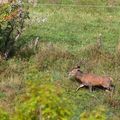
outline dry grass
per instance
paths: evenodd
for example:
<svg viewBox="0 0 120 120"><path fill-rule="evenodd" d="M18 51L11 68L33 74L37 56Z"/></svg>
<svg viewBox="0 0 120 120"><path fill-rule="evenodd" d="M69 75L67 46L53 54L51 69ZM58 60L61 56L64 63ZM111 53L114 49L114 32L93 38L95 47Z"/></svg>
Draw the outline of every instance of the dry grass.
<svg viewBox="0 0 120 120"><path fill-rule="evenodd" d="M40 43L38 49L31 55L27 59L22 57L18 55L19 56L19 60L18 64L16 61L16 57L8 61L3 61L0 68L1 72L1 79L0 92L4 93L6 97L5 98L0 100L1 104L1 106L6 106L10 112L14 111L14 106L12 106L16 97L17 94L18 96L23 87L25 87L24 82L25 78L29 76L30 73L30 79L35 78L42 79L44 79L44 77L48 79L55 78L56 81L52 81L58 88L60 87L64 88L66 92L71 98L75 97L76 101L79 101L79 97L80 99L85 99L85 101L81 101L82 106L85 106L86 103L89 106L86 101L90 101L91 105L93 105L93 101L90 100L90 97L91 96L86 97L87 89L81 89L76 95L73 91L77 88L77 85L75 81L68 81L68 78L67 73L69 69L77 65L78 64L80 64L84 72L92 72L96 74L105 75L110 75L114 80L115 90L114 94L105 93L104 91L96 90L94 94L95 98L99 97L98 96L102 97L98 100L99 99L94 99L95 104L102 104L106 106L111 109L114 113L118 113L115 111L119 111L120 106L119 97L120 96L119 91L119 86L120 82L119 80L120 76L119 71L120 59L119 54L115 53L116 54L111 54L110 52L106 52L103 47L97 47L97 46L93 44L88 45L83 48L86 48L75 52L70 52L67 47L63 49L62 45L60 45L49 43L47 43L43 42L45 43ZM41 73L44 75L40 78L39 78L39 73ZM51 76L51 78L47 77L44 76L47 74ZM81 98L82 97L78 95L80 91L80 94L84 96L84 98ZM30 53L25 50L26 54ZM22 74L25 72L26 77ZM12 110L9 109L12 107Z"/></svg>
<svg viewBox="0 0 120 120"><path fill-rule="evenodd" d="M36 55L36 62L39 69L42 69L47 68L53 66L54 63L58 61L66 61L72 59L74 59L74 55L69 52L66 50L64 50L64 48L55 45L51 43L43 43L39 48L38 52L39 51Z"/></svg>
<svg viewBox="0 0 120 120"><path fill-rule="evenodd" d="M120 41L119 41L116 47L116 52L120 54Z"/></svg>

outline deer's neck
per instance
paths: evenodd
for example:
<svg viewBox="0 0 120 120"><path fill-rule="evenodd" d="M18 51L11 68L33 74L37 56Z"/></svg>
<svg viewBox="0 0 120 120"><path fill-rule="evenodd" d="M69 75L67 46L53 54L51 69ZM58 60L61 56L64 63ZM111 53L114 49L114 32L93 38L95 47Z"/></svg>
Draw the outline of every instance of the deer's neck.
<svg viewBox="0 0 120 120"><path fill-rule="evenodd" d="M78 74L77 72L76 79L81 80L81 78L82 78L84 73L80 72Z"/></svg>

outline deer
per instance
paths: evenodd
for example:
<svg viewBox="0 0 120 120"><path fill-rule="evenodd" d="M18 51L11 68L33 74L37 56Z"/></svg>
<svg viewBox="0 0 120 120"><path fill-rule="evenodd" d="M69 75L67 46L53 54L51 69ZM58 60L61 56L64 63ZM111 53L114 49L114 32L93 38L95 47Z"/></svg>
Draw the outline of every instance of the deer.
<svg viewBox="0 0 120 120"><path fill-rule="evenodd" d="M109 91L113 90L113 86L114 87L112 84L113 80L111 77L105 76L99 76L95 74L89 73L84 73L84 72L80 70L80 66L78 66L74 68L69 72L69 77L71 78L75 78L80 84L81 82L80 86L75 90L77 91L81 88L85 86L88 86L91 93L93 89L92 88L96 86L96 87L100 86L98 87L103 87L104 88L108 91L109 89Z"/></svg>

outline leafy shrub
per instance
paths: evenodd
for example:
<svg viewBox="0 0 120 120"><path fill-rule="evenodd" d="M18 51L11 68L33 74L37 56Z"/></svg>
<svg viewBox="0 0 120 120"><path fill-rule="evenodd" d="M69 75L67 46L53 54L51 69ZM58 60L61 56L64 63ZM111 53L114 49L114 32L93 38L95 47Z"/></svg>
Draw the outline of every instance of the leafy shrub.
<svg viewBox="0 0 120 120"><path fill-rule="evenodd" d="M22 2L21 4L14 1L10 2L12 3L8 3L0 5L0 51L4 56L7 60L8 56L9 58L15 46L15 44L17 40L21 34L23 30L25 21L25 19L29 18L28 17L28 13L23 7Z"/></svg>
<svg viewBox="0 0 120 120"><path fill-rule="evenodd" d="M0 109L0 120L9 120L9 116L8 113L1 108Z"/></svg>
<svg viewBox="0 0 120 120"><path fill-rule="evenodd" d="M20 104L16 108L16 114L14 119L16 118L18 120L36 120L42 118L44 120L58 120L56 119L63 120L68 120L72 114L71 114L72 112L70 106L68 106L70 102L71 101L67 100L63 95L62 97L62 92L63 92L60 88L56 87L53 85L49 83L50 84L41 84L43 85L33 83L28 85L32 87L27 88L25 92L27 93L21 96Z"/></svg>

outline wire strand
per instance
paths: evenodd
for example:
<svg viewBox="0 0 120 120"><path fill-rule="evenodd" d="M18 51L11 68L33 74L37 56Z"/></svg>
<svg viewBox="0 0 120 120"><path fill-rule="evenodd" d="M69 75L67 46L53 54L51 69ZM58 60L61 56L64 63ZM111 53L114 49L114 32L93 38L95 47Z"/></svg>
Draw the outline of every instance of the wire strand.
<svg viewBox="0 0 120 120"><path fill-rule="evenodd" d="M61 6L72 7L76 7L76 6L80 7L78 6L83 7L87 7L100 8L120 8L120 6L114 6L110 5L112 6L108 5L103 5L105 6L99 5L83 5L77 4L79 5L73 4L41 4L39 2L37 6Z"/></svg>

